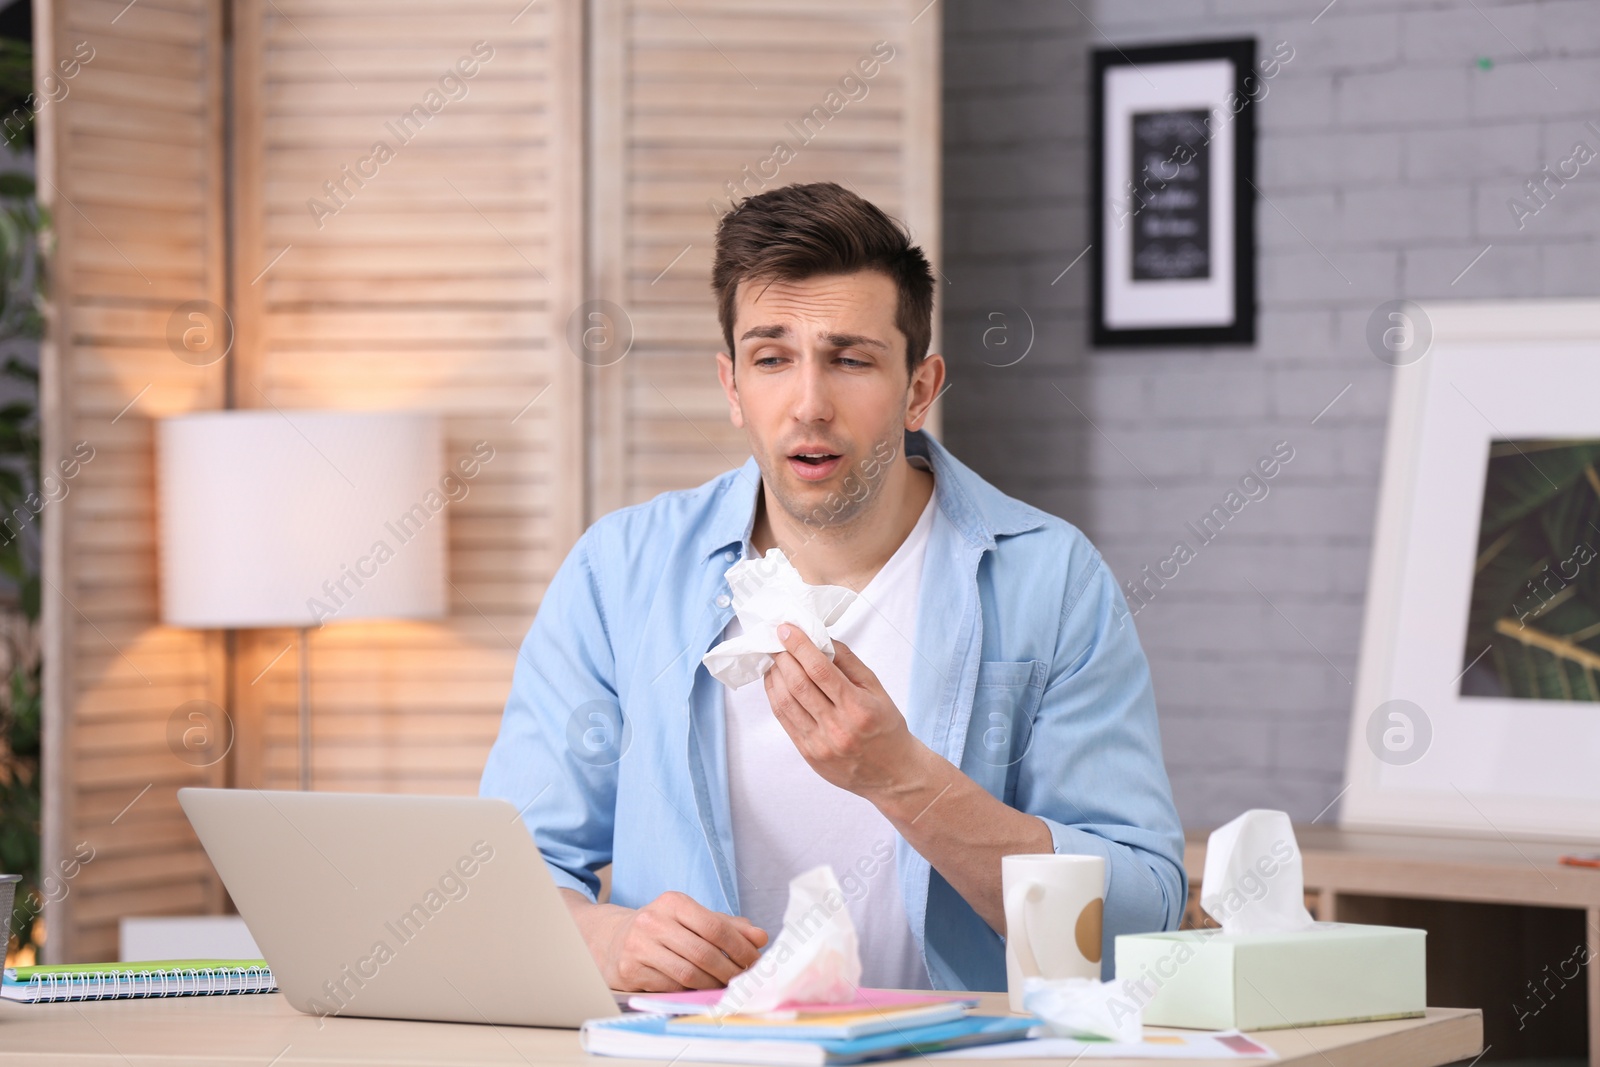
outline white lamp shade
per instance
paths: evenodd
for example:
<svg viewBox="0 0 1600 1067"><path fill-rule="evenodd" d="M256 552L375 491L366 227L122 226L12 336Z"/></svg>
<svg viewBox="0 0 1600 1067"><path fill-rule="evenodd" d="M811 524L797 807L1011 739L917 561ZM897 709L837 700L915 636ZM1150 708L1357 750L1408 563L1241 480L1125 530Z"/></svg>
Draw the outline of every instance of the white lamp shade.
<svg viewBox="0 0 1600 1067"><path fill-rule="evenodd" d="M159 512L162 616L167 624L197 628L305 627L359 619L436 618L445 614L446 523L452 492L464 483L444 476L441 431L437 415L406 412L280 411L275 409L215 411L165 419L158 424L156 446Z"/></svg>

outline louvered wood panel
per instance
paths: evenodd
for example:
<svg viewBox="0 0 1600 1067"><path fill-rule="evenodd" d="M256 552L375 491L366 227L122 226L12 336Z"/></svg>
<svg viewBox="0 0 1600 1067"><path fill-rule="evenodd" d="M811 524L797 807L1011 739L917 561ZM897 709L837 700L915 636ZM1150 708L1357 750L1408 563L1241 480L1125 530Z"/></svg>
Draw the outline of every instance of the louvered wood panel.
<svg viewBox="0 0 1600 1067"><path fill-rule="evenodd" d="M596 402L592 507L593 516L668 490L697 484L747 459L744 433L731 425L715 371L714 353L723 349L708 281L717 213L730 207L728 181L740 196L795 181L838 180L905 222L933 260L938 263L938 7L921 0L798 3L761 0L592 0L590 41L594 100L590 202L607 207L593 217L592 282L596 294L623 309L634 339L625 359L590 371ZM846 101L826 122L800 129L801 117L820 105L881 41L894 51L875 76L838 98ZM767 181L779 142L795 154Z"/></svg>
<svg viewBox="0 0 1600 1067"><path fill-rule="evenodd" d="M318 788L470 793L495 732L518 645L551 577L587 520L663 489L695 483L744 459L743 439L728 425L710 359L719 344L707 277L714 199L882 39L897 51L871 86L783 171L782 180L841 179L905 219L937 262L937 8L917 1L594 0L511 9L479 0L232 0L231 126L223 130L220 4L201 0L50 0L37 5L41 54L60 55L87 37L97 49L66 102L41 116L40 167L60 241L43 387L48 457L91 439L97 452L45 526L47 578L47 862L65 862L82 839L97 849L51 917L53 958L110 958L119 915L217 910L221 895L172 797L184 783L294 784L296 655L291 632L242 632L227 658L221 637L161 627L157 622L150 419L229 403L246 408L429 408L444 415L447 464L485 439L497 453L449 514L450 615L441 621L329 626L311 639ZM172 309L187 299L224 301L223 256L231 263L237 341L227 363L197 369L174 358L164 335ZM171 754L165 724L186 699L224 700L231 682L238 739L224 764L194 769ZM588 368L567 346L569 319L594 297L626 306L637 334L630 356L614 368ZM494 48L462 99L450 99L358 184L347 176L478 40Z"/></svg>
<svg viewBox="0 0 1600 1067"><path fill-rule="evenodd" d="M178 787L222 783L226 761L200 767L179 758L169 743L168 721L187 700L223 700L221 642L218 636L159 625L152 476L152 418L221 404L223 365L196 367L177 358L167 340L168 321L180 304L193 300L223 301L222 105L219 7L203 0L143 0L135 6L75 0L42 0L35 4L37 70L47 71L65 57L94 53L69 80L67 98L42 109L38 127L40 194L55 218L50 331L41 359L46 467L86 441L94 456L70 482L70 493L44 512L45 816L44 870L63 897L46 911L46 957L55 960L115 959L119 915L216 910L222 902L219 887L175 800Z"/></svg>
<svg viewBox="0 0 1600 1067"><path fill-rule="evenodd" d="M310 634L314 787L322 789L472 793L498 726L518 647L552 573L582 529L581 367L561 341L566 317L580 299L581 10L574 5L431 2L358 0L250 0L239 7L239 272L242 286L238 404L245 407L430 409L444 416L444 468L486 440L495 451L463 499L448 506L449 617L435 622L334 624ZM234 670L243 730L239 783L288 788L297 778L297 654L290 631L244 634ZM419 103L431 116L402 127L400 118ZM460 60L474 74L444 78Z"/></svg>

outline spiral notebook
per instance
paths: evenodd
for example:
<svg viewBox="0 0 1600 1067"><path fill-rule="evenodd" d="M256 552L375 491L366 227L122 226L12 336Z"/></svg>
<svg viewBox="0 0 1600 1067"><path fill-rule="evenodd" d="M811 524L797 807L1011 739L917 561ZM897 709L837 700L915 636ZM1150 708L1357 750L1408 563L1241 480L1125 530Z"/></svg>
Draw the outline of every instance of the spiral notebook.
<svg viewBox="0 0 1600 1067"><path fill-rule="evenodd" d="M116 963L32 966L5 970L0 978L0 999L30 1003L276 992L277 984L264 960L165 960Z"/></svg>

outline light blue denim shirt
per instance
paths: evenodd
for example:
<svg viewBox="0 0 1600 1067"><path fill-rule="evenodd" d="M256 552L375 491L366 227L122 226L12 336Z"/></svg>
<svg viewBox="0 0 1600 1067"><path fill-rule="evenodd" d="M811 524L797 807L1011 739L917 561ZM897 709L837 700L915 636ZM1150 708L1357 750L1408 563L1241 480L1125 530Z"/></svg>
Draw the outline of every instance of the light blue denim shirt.
<svg viewBox="0 0 1600 1067"><path fill-rule="evenodd" d="M595 897L599 868L612 862L611 901L637 908L674 889L717 911L741 913L728 796L722 685L700 664L733 615L725 573L750 541L761 476L754 458L695 489L671 492L607 515L589 527L558 569L520 651L499 735L489 755L479 792L508 800L520 810L557 883ZM1182 832L1164 767L1149 669L1120 588L1091 542L1073 525L999 492L923 431L906 434L908 461L933 471L938 512L925 555L907 722L917 737L1011 807L1044 819L1058 853L1102 855L1107 861L1102 972L1111 978L1116 934L1176 928L1187 898ZM935 989L1005 990L1004 942L926 860L896 835L895 858L905 912Z"/></svg>

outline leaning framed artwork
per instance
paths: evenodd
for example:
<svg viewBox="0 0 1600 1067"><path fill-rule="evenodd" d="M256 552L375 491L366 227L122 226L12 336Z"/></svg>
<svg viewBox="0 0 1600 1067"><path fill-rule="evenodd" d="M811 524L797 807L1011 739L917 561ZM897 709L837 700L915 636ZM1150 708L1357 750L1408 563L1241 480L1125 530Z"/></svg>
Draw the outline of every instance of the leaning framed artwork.
<svg viewBox="0 0 1600 1067"><path fill-rule="evenodd" d="M1286 60L1275 54L1258 72L1254 38L1094 51L1092 58L1090 131L1091 341L1096 346L1165 345L1207 343L1252 344L1255 338L1254 197L1255 102L1267 93L1268 79Z"/></svg>
<svg viewBox="0 0 1600 1067"><path fill-rule="evenodd" d="M1344 827L1419 828L1491 836L1600 840L1600 479L1600 301L1399 304L1374 330L1406 340L1395 376L1348 747L1348 782L1339 818Z"/></svg>

